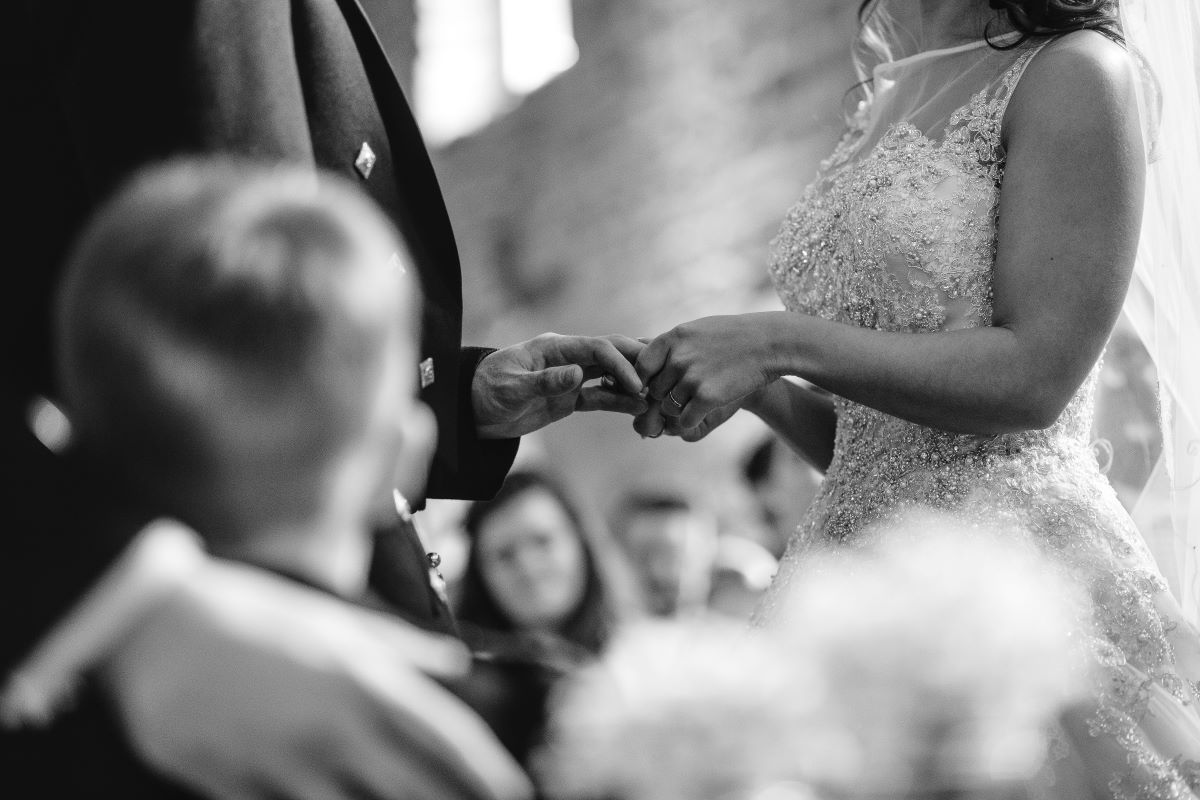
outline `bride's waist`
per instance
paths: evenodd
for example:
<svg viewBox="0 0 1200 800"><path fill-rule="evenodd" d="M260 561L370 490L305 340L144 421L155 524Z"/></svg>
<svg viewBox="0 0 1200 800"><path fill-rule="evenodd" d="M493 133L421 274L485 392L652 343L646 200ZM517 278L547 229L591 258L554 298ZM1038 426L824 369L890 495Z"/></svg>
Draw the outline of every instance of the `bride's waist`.
<svg viewBox="0 0 1200 800"><path fill-rule="evenodd" d="M830 467L855 465L876 470L890 465L900 469L943 466L948 464L990 466L1006 461L1023 462L1053 461L1060 462L1076 462L1087 468L1095 468L1096 460L1088 438L1059 424L1048 428L996 434L975 434L957 433L914 423L854 404L840 409L834 449L834 464Z"/></svg>

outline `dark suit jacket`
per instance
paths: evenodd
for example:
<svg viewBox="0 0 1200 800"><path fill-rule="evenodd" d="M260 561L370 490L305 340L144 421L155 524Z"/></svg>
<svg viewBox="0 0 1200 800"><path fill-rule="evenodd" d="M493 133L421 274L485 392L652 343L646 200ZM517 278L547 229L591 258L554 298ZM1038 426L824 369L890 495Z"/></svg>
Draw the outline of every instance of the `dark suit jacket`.
<svg viewBox="0 0 1200 800"><path fill-rule="evenodd" d="M16 0L0 11L0 83L5 113L1 189L18 211L4 220L3 362L3 533L0 537L0 606L5 622L0 640L0 674L8 670L110 563L147 513L117 503L102 474L50 454L30 435L23 415L34 394L54 395L50 311L62 260L88 214L136 167L179 154L220 153L316 165L354 179L392 218L413 252L425 293L423 356L433 358L436 380L421 395L438 417L439 445L429 484L429 496L470 499L494 494L515 454L516 442L481 442L475 437L467 387L483 351L461 348L461 276L454 238L433 169L405 98L357 0ZM407 531L391 532L381 592L413 619L428 621L438 613L419 546ZM368 176L355 164L365 142L377 158Z"/></svg>

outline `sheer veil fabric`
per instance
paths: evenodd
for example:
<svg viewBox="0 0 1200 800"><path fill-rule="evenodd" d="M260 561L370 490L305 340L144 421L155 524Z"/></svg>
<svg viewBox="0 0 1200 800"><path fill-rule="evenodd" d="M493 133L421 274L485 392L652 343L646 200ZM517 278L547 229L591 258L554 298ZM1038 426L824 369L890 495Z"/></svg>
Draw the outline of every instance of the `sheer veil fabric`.
<svg viewBox="0 0 1200 800"><path fill-rule="evenodd" d="M1138 258L1124 311L1157 366L1163 452L1142 493L1135 516L1148 539L1154 540L1156 558L1188 623L1200 626L1200 223L1200 138L1200 4L1192 0L1120 0L1121 27L1137 70L1139 105L1148 162L1146 198ZM932 5L916 0L878 0L869 10L854 51L856 69L872 113L860 120L862 132L848 160L869 152L894 120L904 120L935 142L950 129L950 116L1019 57L1022 50L992 50L981 39L986 28L995 44L1007 44L1016 38L980 0L950 0ZM962 21L956 26L929 26L925 21L930 7ZM1154 530L1155 520L1169 517L1171 523Z"/></svg>
<svg viewBox="0 0 1200 800"><path fill-rule="evenodd" d="M1149 165L1145 209L1137 263L1125 311L1158 368L1163 454L1138 506L1170 508L1169 547L1157 550L1159 564L1178 599L1185 617L1193 625L1200 623L1200 226L1196 220L1200 208L1200 10L1194 0L1122 0L1120 8L1123 30L1139 67L1139 104Z"/></svg>

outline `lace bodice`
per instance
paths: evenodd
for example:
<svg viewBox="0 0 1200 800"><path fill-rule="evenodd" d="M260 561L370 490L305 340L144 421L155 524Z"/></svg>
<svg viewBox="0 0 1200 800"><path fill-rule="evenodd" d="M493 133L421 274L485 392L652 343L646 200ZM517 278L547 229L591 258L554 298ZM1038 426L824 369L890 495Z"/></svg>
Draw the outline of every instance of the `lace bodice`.
<svg viewBox="0 0 1200 800"><path fill-rule="evenodd" d="M1004 162L1000 135L1003 109L1033 50L1021 55L995 85L978 93L950 116L946 131L936 140L903 121L888 128L869 152L857 153L867 107L861 109L832 156L821 164L818 177L788 214L774 245L770 271L787 309L877 330L922 333L983 326L991 323L991 293L1000 187ZM964 462L991 469L1015 453L1024 453L1023 463L1056 462L1066 455L1094 467L1088 454L1095 369L1051 428L992 436L954 434L905 421L838 398L839 427L834 473L851 473L873 487L883 478L938 483L944 501L961 502L963 492L975 489L975 476L963 476ZM841 540L860 528L873 503L867 502L835 508L823 534Z"/></svg>
<svg viewBox="0 0 1200 800"><path fill-rule="evenodd" d="M768 625L803 554L816 545L855 545L865 531L920 505L953 510L968 524L1005 522L1030 533L1063 570L1086 585L1097 602L1094 638L1096 659L1108 667L1131 667L1141 678L1112 679L1101 693L1101 712L1091 723L1130 748L1130 771L1112 784L1119 798L1186 796L1178 767L1135 745L1137 722L1145 712L1145 684L1153 683L1183 703L1193 700L1193 688L1177 674L1170 637L1177 623L1164 617L1155 604L1166 588L1145 545L1099 470L1090 442L1097 364L1056 422L1047 429L995 435L956 434L909 422L842 398L834 398L838 420L832 464L806 518L790 542L776 579L755 616L757 624ZM1034 45L1014 54L1003 71L933 125L914 126L905 116L882 125L872 105L862 105L831 157L821 164L815 181L788 214L773 245L769 273L787 309L869 329L924 334L990 325L999 201L1005 163L1001 135L1004 110L1024 70L1038 50ZM1200 786L1200 766L1191 762L1195 781Z"/></svg>

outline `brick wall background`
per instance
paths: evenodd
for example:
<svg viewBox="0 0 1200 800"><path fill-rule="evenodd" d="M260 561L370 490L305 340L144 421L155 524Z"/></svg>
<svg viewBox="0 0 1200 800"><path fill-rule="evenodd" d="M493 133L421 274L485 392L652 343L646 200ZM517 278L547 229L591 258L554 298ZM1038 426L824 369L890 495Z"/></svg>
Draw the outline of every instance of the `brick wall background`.
<svg viewBox="0 0 1200 800"><path fill-rule="evenodd" d="M766 279L766 256L770 237L840 132L842 96L853 81L848 55L855 5L841 0L755 0L741 4L717 0L577 0L574 11L580 61L485 129L434 152L464 264L465 338L470 343L511 343L544 331L652 335L697 316L779 307ZM625 416L578 415L527 440L522 447L561 468L604 506L630 482L683 482L720 497L734 481L743 451L764 430L752 419L735 419L700 444L638 439Z"/></svg>

